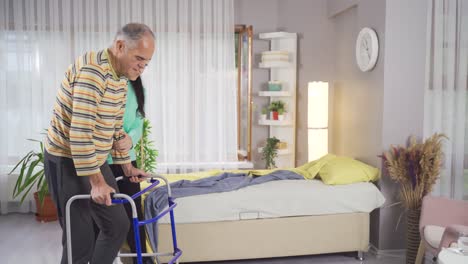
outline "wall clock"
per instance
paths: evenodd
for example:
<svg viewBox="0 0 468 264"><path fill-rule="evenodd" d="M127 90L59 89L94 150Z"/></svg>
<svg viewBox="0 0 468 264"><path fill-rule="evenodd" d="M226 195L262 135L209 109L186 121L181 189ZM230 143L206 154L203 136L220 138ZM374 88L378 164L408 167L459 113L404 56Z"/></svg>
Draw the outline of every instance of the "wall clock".
<svg viewBox="0 0 468 264"><path fill-rule="evenodd" d="M378 47L378 40L376 32L372 29L367 27L363 27L360 31L356 41L356 47L355 52L357 65L361 71L366 72L372 70L377 62L379 45Z"/></svg>

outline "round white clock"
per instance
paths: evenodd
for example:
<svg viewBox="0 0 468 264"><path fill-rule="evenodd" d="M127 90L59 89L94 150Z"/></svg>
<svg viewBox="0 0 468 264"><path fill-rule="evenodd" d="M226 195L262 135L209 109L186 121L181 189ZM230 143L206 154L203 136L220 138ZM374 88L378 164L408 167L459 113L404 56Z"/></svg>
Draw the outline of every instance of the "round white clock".
<svg viewBox="0 0 468 264"><path fill-rule="evenodd" d="M363 27L360 31L356 41L356 48L355 52L357 64L361 71L365 72L373 69L377 61L378 55L378 40L376 32L372 29L367 27Z"/></svg>

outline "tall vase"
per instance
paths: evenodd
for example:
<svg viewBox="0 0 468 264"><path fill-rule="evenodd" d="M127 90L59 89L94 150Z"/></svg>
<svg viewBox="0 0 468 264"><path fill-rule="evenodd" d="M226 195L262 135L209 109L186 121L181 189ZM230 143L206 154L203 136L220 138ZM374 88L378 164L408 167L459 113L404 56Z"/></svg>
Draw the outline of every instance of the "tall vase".
<svg viewBox="0 0 468 264"><path fill-rule="evenodd" d="M406 237L407 243L406 260L406 264L414 264L417 256L418 249L420 242L419 223L421 211L420 207L416 209L408 209L407 214L407 230Z"/></svg>

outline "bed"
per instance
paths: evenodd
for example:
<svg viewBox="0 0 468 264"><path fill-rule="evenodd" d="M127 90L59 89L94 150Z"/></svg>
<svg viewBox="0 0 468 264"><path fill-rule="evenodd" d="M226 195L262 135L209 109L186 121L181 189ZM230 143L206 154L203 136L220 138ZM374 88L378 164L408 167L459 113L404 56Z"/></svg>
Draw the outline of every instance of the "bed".
<svg viewBox="0 0 468 264"><path fill-rule="evenodd" d="M228 192L205 194L175 199L178 205L174 211L177 225L177 236L179 247L183 252L180 262L189 262L246 259L306 255L340 252L367 252L369 243L369 213L384 203L385 199L373 183L361 182L343 185L328 185L319 180L284 180L264 183ZM172 250L171 231L168 216L159 220L158 231L158 251L167 252Z"/></svg>

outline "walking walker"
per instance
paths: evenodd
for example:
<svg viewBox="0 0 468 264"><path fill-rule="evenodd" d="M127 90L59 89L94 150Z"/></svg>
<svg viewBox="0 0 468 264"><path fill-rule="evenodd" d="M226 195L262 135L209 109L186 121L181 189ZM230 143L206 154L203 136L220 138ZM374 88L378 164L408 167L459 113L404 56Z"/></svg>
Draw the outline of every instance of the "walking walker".
<svg viewBox="0 0 468 264"><path fill-rule="evenodd" d="M137 263L142 264L142 257L155 257L157 262L159 263L158 256L172 256L168 264L178 263L178 260L182 253L182 251L178 248L177 243L173 209L177 205L172 198L170 185L168 181L165 177L158 175L154 175L147 178L151 185L139 192L131 196L131 197L125 194L116 193L111 195L113 205L116 204L130 203L132 209L133 227L136 245L136 253L119 253L118 257L137 257ZM173 248L173 252L163 253L142 253L140 241L139 226L155 222L167 214L168 212L170 215L170 221L172 233ZM136 210L134 199L156 187L161 182L155 178L163 180L166 184L168 195L168 208L153 218L141 221L139 221ZM73 201L80 199L91 199L91 195L75 195L68 200L66 206L66 224L67 246L67 251L68 263L72 264L71 228L70 207ZM119 177L115 180L130 180L126 177Z"/></svg>

